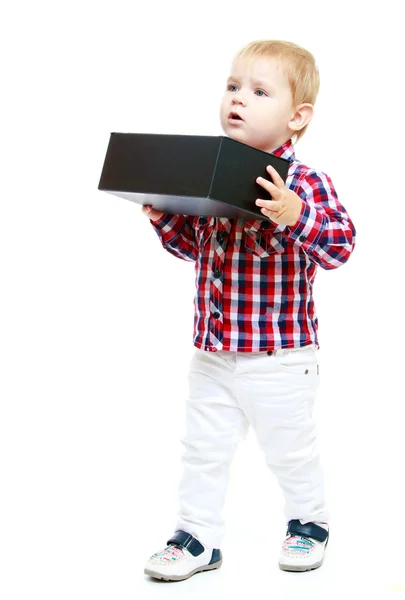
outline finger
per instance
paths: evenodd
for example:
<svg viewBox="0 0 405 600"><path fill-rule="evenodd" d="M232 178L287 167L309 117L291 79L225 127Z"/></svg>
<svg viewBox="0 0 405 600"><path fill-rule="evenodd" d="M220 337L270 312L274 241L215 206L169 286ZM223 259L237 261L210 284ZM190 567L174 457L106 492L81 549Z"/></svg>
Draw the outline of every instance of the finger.
<svg viewBox="0 0 405 600"><path fill-rule="evenodd" d="M266 205L262 205L262 209L272 212L279 212L283 207L283 203L279 201L266 201Z"/></svg>
<svg viewBox="0 0 405 600"><path fill-rule="evenodd" d="M274 183L278 188L283 187L284 187L284 181L276 170L272 165L267 165L267 170L270 174L272 178Z"/></svg>
<svg viewBox="0 0 405 600"><path fill-rule="evenodd" d="M271 198L269 199L258 198L257 200L264 202L279 201L281 197L282 193L280 189L276 186L270 182L267 182L269 186L264 186ZM263 203L262 206L266 206Z"/></svg>
<svg viewBox="0 0 405 600"><path fill-rule="evenodd" d="M262 177L257 177L256 182L269 191L270 194L272 194L272 191L278 191L278 189L276 185L272 182Z"/></svg>

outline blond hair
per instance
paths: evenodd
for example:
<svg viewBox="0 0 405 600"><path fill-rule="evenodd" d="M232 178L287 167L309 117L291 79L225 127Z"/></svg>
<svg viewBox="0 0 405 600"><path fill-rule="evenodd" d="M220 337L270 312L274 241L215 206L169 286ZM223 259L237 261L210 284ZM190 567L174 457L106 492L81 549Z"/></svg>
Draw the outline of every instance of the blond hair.
<svg viewBox="0 0 405 600"><path fill-rule="evenodd" d="M313 55L307 50L291 42L278 40L258 40L250 43L245 46L236 54L235 58L251 59L257 56L263 56L276 59L280 62L283 70L289 82L292 93L293 106L296 107L302 103L309 103L314 105L318 94L320 83L319 71ZM296 143L303 136L309 125L309 123L294 134Z"/></svg>

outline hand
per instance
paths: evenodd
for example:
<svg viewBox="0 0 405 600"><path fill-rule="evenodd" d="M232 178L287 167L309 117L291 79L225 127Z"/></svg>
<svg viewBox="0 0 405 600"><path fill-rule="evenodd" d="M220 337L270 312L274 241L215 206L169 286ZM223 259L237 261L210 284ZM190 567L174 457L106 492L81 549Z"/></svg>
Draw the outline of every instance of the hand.
<svg viewBox="0 0 405 600"><path fill-rule="evenodd" d="M276 223L290 226L295 225L300 215L302 206L302 200L296 193L286 187L283 180L278 173L275 168L270 165L267 168L273 180L273 183L266 179L260 177L255 181L269 192L274 199L270 200L256 199L256 205L261 206L261 210L263 214Z"/></svg>
<svg viewBox="0 0 405 600"><path fill-rule="evenodd" d="M164 212L157 211L153 209L151 205L146 205L142 207L142 211L150 220L155 221L156 221L161 218L164 214Z"/></svg>

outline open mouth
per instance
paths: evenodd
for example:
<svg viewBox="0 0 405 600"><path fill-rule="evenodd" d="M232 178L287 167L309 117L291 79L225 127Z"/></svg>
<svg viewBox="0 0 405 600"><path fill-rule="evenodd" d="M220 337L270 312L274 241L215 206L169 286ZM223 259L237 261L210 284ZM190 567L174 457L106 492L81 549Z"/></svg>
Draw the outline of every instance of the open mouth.
<svg viewBox="0 0 405 600"><path fill-rule="evenodd" d="M238 120L242 121L243 120L237 113L231 112L228 117L229 119L234 120Z"/></svg>

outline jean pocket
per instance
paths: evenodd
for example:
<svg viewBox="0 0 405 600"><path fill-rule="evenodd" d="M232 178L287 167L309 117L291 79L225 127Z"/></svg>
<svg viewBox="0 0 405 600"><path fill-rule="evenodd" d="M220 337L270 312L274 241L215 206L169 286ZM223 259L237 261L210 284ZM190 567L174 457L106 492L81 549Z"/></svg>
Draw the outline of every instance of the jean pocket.
<svg viewBox="0 0 405 600"><path fill-rule="evenodd" d="M311 378L319 376L319 367L316 354L316 350L314 346L310 346L297 349L287 349L280 354L276 353L275 357L274 357L281 371L286 373L310 377Z"/></svg>

